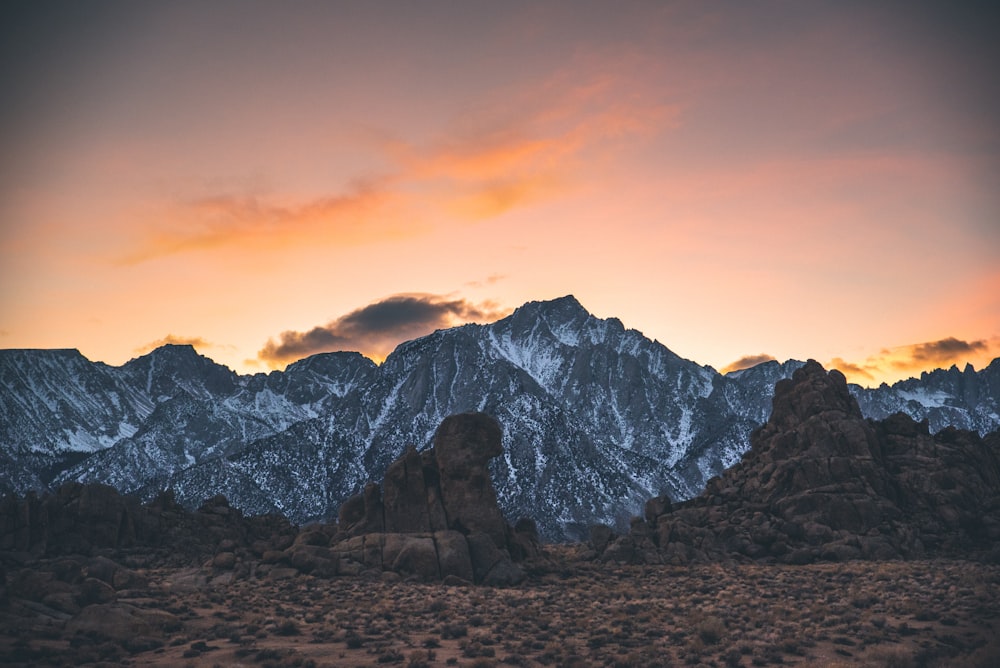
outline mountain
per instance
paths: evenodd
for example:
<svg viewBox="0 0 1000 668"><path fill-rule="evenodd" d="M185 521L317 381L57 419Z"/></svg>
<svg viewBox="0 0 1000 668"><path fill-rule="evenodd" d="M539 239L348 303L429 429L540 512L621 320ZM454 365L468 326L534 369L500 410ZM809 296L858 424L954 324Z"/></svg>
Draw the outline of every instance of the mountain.
<svg viewBox="0 0 1000 668"><path fill-rule="evenodd" d="M883 419L897 412L904 412L919 421L928 420L930 432L937 432L949 426L977 432L982 435L997 429L997 415L1000 411L1000 360L994 360L988 367L977 373L970 364L960 371L957 366L922 373L920 377L907 379L890 386L885 384L873 389L851 387L865 417Z"/></svg>
<svg viewBox="0 0 1000 668"><path fill-rule="evenodd" d="M607 528L594 530L591 547L603 560L680 564L702 561L759 559L768 562L803 564L819 560L834 561L948 557L996 562L1000 553L1000 431L982 438L974 432L949 427L931 435L926 424L899 413L882 420L865 419L841 372L827 372L812 359L775 386L772 412L767 422L751 434L751 448L740 462L709 482L701 494L677 505L658 497L647 502L643 518L632 523L628 535L612 538Z"/></svg>
<svg viewBox="0 0 1000 668"><path fill-rule="evenodd" d="M490 464L499 502L507 517L532 516L545 539L580 538L594 521L624 525L649 497L664 494L680 500L699 494L707 480L738 461L749 446L749 433L768 419L774 384L802 366L803 362L769 363L726 375L684 359L613 318L596 319L571 297L526 304L499 322L446 329L400 345L380 366L356 353L319 354L290 365L285 371L241 376L184 346L165 346L118 367L89 362L78 351L0 350L0 492L50 489L66 481L104 482L149 499L168 486L190 507L220 492L247 513L281 512L297 522L334 517L341 503L370 481L381 479L390 463L410 444L424 450L444 417L468 411L489 412L503 425L503 456ZM984 433L1000 427L1000 360L981 371L940 370L890 387L851 388L866 416L878 418L900 410L929 422L932 432L950 424Z"/></svg>

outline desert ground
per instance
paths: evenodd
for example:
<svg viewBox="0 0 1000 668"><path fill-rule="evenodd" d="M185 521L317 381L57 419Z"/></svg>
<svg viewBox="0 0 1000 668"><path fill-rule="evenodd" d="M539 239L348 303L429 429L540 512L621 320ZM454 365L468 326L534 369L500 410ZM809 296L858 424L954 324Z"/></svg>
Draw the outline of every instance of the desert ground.
<svg viewBox="0 0 1000 668"><path fill-rule="evenodd" d="M454 586L403 579L391 573L322 579L256 563L245 577L208 567L138 569L140 587L119 590L113 599L70 615L17 596L19 572L9 572L10 597L0 610L0 665L228 666L736 666L978 666L1000 666L1000 566L952 560L827 563L810 565L710 564L680 567L600 564L579 559L577 546L546 546L546 558L528 568L529 579L517 587Z"/></svg>

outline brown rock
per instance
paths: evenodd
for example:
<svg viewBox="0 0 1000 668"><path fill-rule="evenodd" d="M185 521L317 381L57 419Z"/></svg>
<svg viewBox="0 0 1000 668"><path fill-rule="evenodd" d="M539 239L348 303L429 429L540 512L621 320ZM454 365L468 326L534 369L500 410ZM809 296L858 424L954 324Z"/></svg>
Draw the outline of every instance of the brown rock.
<svg viewBox="0 0 1000 668"><path fill-rule="evenodd" d="M506 551L499 549L494 543L491 537L485 533L477 532L467 535L467 539L474 577L476 583L494 586L507 586L520 583L524 578L524 572L514 565Z"/></svg>
<svg viewBox="0 0 1000 668"><path fill-rule="evenodd" d="M236 555L232 552L221 552L214 556L212 563L213 567L223 570L232 570L236 564Z"/></svg>
<svg viewBox="0 0 1000 668"><path fill-rule="evenodd" d="M267 564L275 564L288 561L289 556L285 551L273 550L266 550L261 557L261 561Z"/></svg>
<svg viewBox="0 0 1000 668"><path fill-rule="evenodd" d="M598 555L602 554L607 547L609 543L615 536L613 529L609 526L604 524L595 524L590 527L589 532L589 545Z"/></svg>
<svg viewBox="0 0 1000 668"><path fill-rule="evenodd" d="M385 535L382 555L383 567L399 573L416 575L422 578L435 580L440 578L437 553L434 540L430 535L389 533Z"/></svg>
<svg viewBox="0 0 1000 668"><path fill-rule="evenodd" d="M469 548L466 539L461 533L454 531L440 531L434 533L434 539L437 552L439 568L442 578L453 576L469 582L474 581L474 576Z"/></svg>
<svg viewBox="0 0 1000 668"><path fill-rule="evenodd" d="M339 558L335 552L326 547L311 545L296 545L289 549L286 554L288 563L293 567L303 573L311 574L318 577L331 577L337 575Z"/></svg>
<svg viewBox="0 0 1000 668"><path fill-rule="evenodd" d="M443 531L448 529L448 520L445 513L440 484L440 473L437 463L434 450L430 449L421 453L423 468L423 474L427 496L428 519L431 531Z"/></svg>
<svg viewBox="0 0 1000 668"><path fill-rule="evenodd" d="M351 497L341 505L338 514L338 524L345 533L350 536L357 535L356 529L360 528L361 532L365 531L364 521L366 516L365 509L365 503L363 495L356 495Z"/></svg>
<svg viewBox="0 0 1000 668"><path fill-rule="evenodd" d="M656 518L670 511L672 507L670 499L666 495L650 498L646 503L644 509L644 516L647 522L652 524L655 523Z"/></svg>
<svg viewBox="0 0 1000 668"><path fill-rule="evenodd" d="M267 574L268 579L273 580L284 580L291 579L299 575L299 570L291 567L274 567Z"/></svg>
<svg viewBox="0 0 1000 668"><path fill-rule="evenodd" d="M330 539L328 534L320 528L313 528L300 532L294 539L294 545L303 545L327 547Z"/></svg>
<svg viewBox="0 0 1000 668"><path fill-rule="evenodd" d="M124 567L121 567L115 571L111 584L116 590L139 589L144 589L148 587L148 581L146 577L135 571Z"/></svg>
<svg viewBox="0 0 1000 668"><path fill-rule="evenodd" d="M115 574L121 567L115 562L103 556L99 556L91 559L87 562L83 569L83 574L87 577L95 578L100 580L109 584L113 584Z"/></svg>
<svg viewBox="0 0 1000 668"><path fill-rule="evenodd" d="M447 417L434 434L434 449L440 475L440 485L445 514L450 528L466 533L481 532L491 537L497 547L506 545L506 522L500 512L488 468L489 460L502 454L501 429L495 419L481 413L466 413Z"/></svg>
<svg viewBox="0 0 1000 668"><path fill-rule="evenodd" d="M354 572L355 564L371 569L389 570L434 580L452 575L459 579L508 584L524 576L511 562L536 556L539 552L537 529L532 521L519 522L516 529L507 524L498 507L488 468L489 460L502 452L500 427L493 418L480 414L463 414L446 418L435 434L433 448L421 454L410 446L387 470L383 488L370 482L362 493L351 498L339 509L339 532L330 549L338 556L340 573Z"/></svg>
<svg viewBox="0 0 1000 668"><path fill-rule="evenodd" d="M385 513L385 532L425 533L431 530L428 508L428 494L424 479L423 459L413 446L407 448L403 455L392 463L385 474L383 502Z"/></svg>
<svg viewBox="0 0 1000 668"><path fill-rule="evenodd" d="M384 508L382 500L381 489L376 483L368 483L365 488L363 493L365 513L365 527L368 532L380 532L385 530L384 523Z"/></svg>
<svg viewBox="0 0 1000 668"><path fill-rule="evenodd" d="M116 599L116 593L110 584L94 578L87 578L81 583L76 601L81 606L109 603Z"/></svg>
<svg viewBox="0 0 1000 668"><path fill-rule="evenodd" d="M51 593L42 599L43 604L53 609L70 615L74 615L80 612L80 607L77 601L77 596L70 592Z"/></svg>
<svg viewBox="0 0 1000 668"><path fill-rule="evenodd" d="M751 435L751 448L741 462L710 483L703 494L673 507L660 507L656 499L647 503L644 522L633 524L629 543L617 541L608 558L649 560L644 541L650 537L669 563L702 558L724 559L739 556L801 564L819 560L881 559L939 554L967 557L972 553L987 554L1000 538L1000 452L988 442L1000 442L1000 436L992 435L982 439L975 433L952 429L929 435L927 425L898 414L880 422L864 420L839 371L825 372L819 364L811 360L792 376L776 385L772 413L767 423Z"/></svg>

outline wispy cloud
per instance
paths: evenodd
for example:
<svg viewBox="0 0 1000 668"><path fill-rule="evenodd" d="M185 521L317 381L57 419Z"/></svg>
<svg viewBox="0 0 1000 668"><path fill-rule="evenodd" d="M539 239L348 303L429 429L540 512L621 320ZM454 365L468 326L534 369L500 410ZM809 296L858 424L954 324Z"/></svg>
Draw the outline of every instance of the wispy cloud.
<svg viewBox="0 0 1000 668"><path fill-rule="evenodd" d="M383 359L401 342L429 334L435 330L471 322L486 322L498 319L509 312L489 302L476 304L462 299L451 299L445 296L422 294L405 294L392 296L357 309L326 324L304 332L286 331L280 334L276 340L270 339L258 353L258 359L273 368L316 353L339 351L357 351L377 360Z"/></svg>
<svg viewBox="0 0 1000 668"><path fill-rule="evenodd" d="M827 368L840 370L847 377L855 381L862 379L872 381L876 379L876 374L881 373L882 369L878 366L870 362L864 363L855 363L849 362L839 357L835 357L826 364Z"/></svg>
<svg viewBox="0 0 1000 668"><path fill-rule="evenodd" d="M584 66L579 63L523 89L498 93L446 135L426 144L387 139L382 146L412 182L436 193L447 210L459 219L477 220L501 215L509 210L562 195L578 186L582 166L606 160L622 140L633 139L676 126L680 108L652 97L649 93L637 94L638 88L623 66L589 62Z"/></svg>
<svg viewBox="0 0 1000 668"><path fill-rule="evenodd" d="M475 222L567 194L579 183L581 167L606 158L620 141L673 126L679 110L633 90L634 83L619 72L583 73L578 69L556 74L519 89L492 93L469 113L427 141L396 137L390 132L373 131L373 150L387 164L380 173L363 173L333 192L308 199L261 193L218 192L171 202L153 220L140 223L140 238L119 260L123 264L134 264L167 255L232 246L245 247L303 243L366 243L419 233L443 222Z"/></svg>
<svg viewBox="0 0 1000 668"><path fill-rule="evenodd" d="M776 358L768 354L760 353L762 354L750 355L744 356L729 364L722 368L720 373L727 374L736 371L746 369L770 361L774 361Z"/></svg>
<svg viewBox="0 0 1000 668"><path fill-rule="evenodd" d="M377 215L386 213L393 197L388 179L372 179L354 181L343 194L326 196L304 201L284 202L256 195L217 194L173 203L162 216L163 221L146 228L140 242L120 260L122 264L135 264L155 257L197 250L206 250L229 245L282 244L335 236L340 242L355 243L364 242L373 231L368 225ZM378 230L384 238L393 232L383 224Z"/></svg>
<svg viewBox="0 0 1000 668"><path fill-rule="evenodd" d="M464 284L466 287L475 288L481 288L489 285L493 285L509 277L505 274L491 274L482 280L470 281Z"/></svg>

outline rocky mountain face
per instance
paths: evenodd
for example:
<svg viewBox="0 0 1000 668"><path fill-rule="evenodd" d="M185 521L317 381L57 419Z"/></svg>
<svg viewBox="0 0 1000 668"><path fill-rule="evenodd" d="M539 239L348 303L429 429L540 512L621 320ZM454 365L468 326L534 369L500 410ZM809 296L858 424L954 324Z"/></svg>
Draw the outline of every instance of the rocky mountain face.
<svg viewBox="0 0 1000 668"><path fill-rule="evenodd" d="M737 462L749 446L749 433L768 418L773 385L803 364L771 362L727 376L684 359L615 319L595 319L573 297L527 304L499 322L449 329L403 344L379 366L356 353L321 354L290 365L285 371L242 377L183 346L165 346L118 367L90 362L76 351L0 351L0 491L46 490L68 481L101 482L149 500L168 487L190 508L221 492L247 515L279 511L298 523L334 517L343 502L385 474L391 463L410 446L426 450L438 425L449 415L472 411L492 414L503 426L503 454L489 463L501 511L508 517L531 516L545 539L581 538L595 521L625 526L647 498L663 494L682 500L700 492L708 479ZM933 432L950 423L984 433L1000 427L1000 361L981 371L940 371L891 387L853 391L866 414L876 418L900 410L929 421Z"/></svg>
<svg viewBox="0 0 1000 668"><path fill-rule="evenodd" d="M880 421L865 420L840 371L827 372L813 360L776 385L772 413L767 423L751 435L751 449L740 463L708 482L705 492L676 506L662 496L647 503L645 518L635 521L628 535L613 540L608 529L594 531L593 546L603 559L659 563L683 563L723 559L760 559L800 565L817 560L883 559L946 556L1000 558L1000 433L994 432L984 439L974 432L949 428L931 435L926 424L899 413Z"/></svg>

